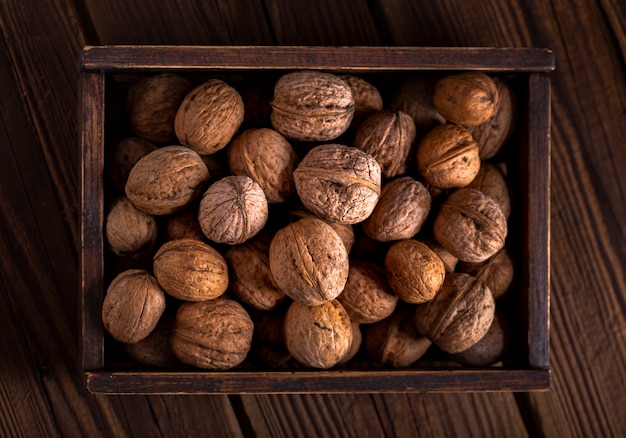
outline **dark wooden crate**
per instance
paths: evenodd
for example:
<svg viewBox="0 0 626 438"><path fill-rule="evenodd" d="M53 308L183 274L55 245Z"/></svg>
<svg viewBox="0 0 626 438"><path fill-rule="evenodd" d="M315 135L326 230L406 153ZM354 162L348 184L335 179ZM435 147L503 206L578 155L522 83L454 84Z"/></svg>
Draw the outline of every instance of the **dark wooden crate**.
<svg viewBox="0 0 626 438"><path fill-rule="evenodd" d="M127 394L168 393L190 394L209 393L413 392L422 391L525 391L548 390L551 386L549 363L549 234L550 134L550 73L554 68L554 56L550 50L525 48L299 47L101 46L85 48L83 52L81 84L81 141L83 150L81 260L82 362L88 390L95 393ZM511 160L515 165L517 178L515 186L519 217L510 233L517 236L518 273L516 279L520 310L519 321L524 334L517 360L513 365L476 369L434 365L403 369L359 369L267 371L244 368L222 372L195 370L167 371L137 368L106 360L105 334L101 320L101 308L105 290L103 225L104 219L104 190L103 175L107 106L106 91L113 75L174 71L179 73L213 75L253 75L297 69L315 69L357 74L399 75L425 71L448 72L471 70L514 75L519 86L520 111L518 118L516 149Z"/></svg>

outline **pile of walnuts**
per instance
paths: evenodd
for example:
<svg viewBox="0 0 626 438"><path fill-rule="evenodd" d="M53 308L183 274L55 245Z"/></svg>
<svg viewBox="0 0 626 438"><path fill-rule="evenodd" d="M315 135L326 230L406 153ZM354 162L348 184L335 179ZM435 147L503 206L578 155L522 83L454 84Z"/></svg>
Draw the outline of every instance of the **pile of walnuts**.
<svg viewBox="0 0 626 438"><path fill-rule="evenodd" d="M189 366L222 371L248 362L257 366L331 368L359 356L377 366L409 367L433 347L462 364L485 366L499 361L508 343L510 326L496 305L511 287L514 265L505 245L512 202L505 167L496 158L512 135L515 118L515 96L505 78L474 71L436 75L416 75L406 79L384 97L376 86L361 76L306 70L285 73L275 79L272 90L241 89L218 78L203 79L199 85L175 73L153 75L134 82L129 90L126 119L131 134L106 149L107 202L105 226L108 286L102 309L103 326L133 360L149 366Z"/></svg>

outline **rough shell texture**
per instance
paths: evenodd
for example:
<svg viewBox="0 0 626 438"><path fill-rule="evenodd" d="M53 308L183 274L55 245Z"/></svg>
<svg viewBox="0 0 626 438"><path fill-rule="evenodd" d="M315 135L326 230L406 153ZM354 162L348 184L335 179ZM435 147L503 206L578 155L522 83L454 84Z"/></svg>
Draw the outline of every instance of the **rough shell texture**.
<svg viewBox="0 0 626 438"><path fill-rule="evenodd" d="M156 279L147 271L136 269L131 269L121 273L113 279L107 290L102 309L102 320L105 328L117 341L125 343L134 343L146 338L156 326L165 309L165 296Z"/></svg>
<svg viewBox="0 0 626 438"><path fill-rule="evenodd" d="M354 112L354 98L349 85L337 76L329 73L314 71L298 71L283 75L276 83L272 102L271 123L273 127L287 138L305 141L326 141L335 139L348 128L352 120Z"/></svg>
<svg viewBox="0 0 626 438"><path fill-rule="evenodd" d="M401 111L395 112L385 109L369 115L357 129L352 145L357 148L372 155L380 164L383 177L390 178L402 174L407 171L410 152L416 137L415 124L410 116Z"/></svg>
<svg viewBox="0 0 626 438"><path fill-rule="evenodd" d="M199 223L196 209L189 209L169 215L164 217L164 225L163 227L165 240L192 239L204 241L205 237L202 231Z"/></svg>
<svg viewBox="0 0 626 438"><path fill-rule="evenodd" d="M215 242L233 245L242 243L254 236L265 226L268 218L268 204L262 188L248 176L228 176L212 184L203 195L200 204L198 217L202 230L206 237Z"/></svg>
<svg viewBox="0 0 626 438"><path fill-rule="evenodd" d="M130 171L141 158L157 149L155 145L146 140L136 137L128 137L123 139L105 151L105 177L108 185L117 191L124 192Z"/></svg>
<svg viewBox="0 0 626 438"><path fill-rule="evenodd" d="M181 300L192 301L212 300L222 295L228 287L228 270L226 262L220 253L205 243L191 239L182 239L167 242L161 246L155 255L153 265L154 273L162 288L170 295Z"/></svg>
<svg viewBox="0 0 626 438"><path fill-rule="evenodd" d="M438 112L450 122L466 126L478 125L487 122L494 114L498 99L498 88L492 79L487 75L481 72L471 71L444 77L437 82L433 95L433 103Z"/></svg>
<svg viewBox="0 0 626 438"><path fill-rule="evenodd" d="M461 187L468 185L476 176L480 168L480 162L478 146L467 129L461 126L449 124L444 124L436 127L429 131L419 143L417 149L417 160L418 170L427 182L437 188L446 189Z"/></svg>
<svg viewBox="0 0 626 438"><path fill-rule="evenodd" d="M186 79L176 74L170 73L164 73L142 79L133 85L129 91L128 102L128 116L131 129L140 137L150 141L159 142L168 142L175 139L174 121L179 107L185 96L192 88L192 84Z"/></svg>
<svg viewBox="0 0 626 438"><path fill-rule="evenodd" d="M483 162L477 175L467 187L476 189L495 200L500 207L505 217L508 219L511 212L511 198L509 186L505 176L495 164Z"/></svg>
<svg viewBox="0 0 626 438"><path fill-rule="evenodd" d="M430 340L418 333L415 326L413 306L398 306L396 310L390 317L367 326L365 333L365 348L369 356L379 365L386 365L394 367L408 367L422 357L432 344Z"/></svg>
<svg viewBox="0 0 626 438"><path fill-rule="evenodd" d="M293 179L293 173L298 161L298 156L288 141L277 131L268 128L248 129L233 140L228 149L228 157L229 167L234 175L247 175L260 185L264 192L269 203L278 203L286 201L295 193L295 187Z"/></svg>
<svg viewBox="0 0 626 438"><path fill-rule="evenodd" d="M349 350L339 362L339 365L347 363L354 358L359 351L361 347L362 341L362 334L360 324L356 322L352 321L351 323L352 327L352 341Z"/></svg>
<svg viewBox="0 0 626 438"><path fill-rule="evenodd" d="M387 280L392 289L401 300L414 304L426 302L433 299L437 294L444 281L445 275L445 267L440 257L423 243L415 240L408 239L394 243L387 253L384 264Z"/></svg>
<svg viewBox="0 0 626 438"><path fill-rule="evenodd" d="M196 87L187 94L180 106L176 115L175 124L176 134L181 144L189 147L202 155L210 155L225 147L237 132L244 119L244 105L240 94L232 87L219 79L211 79Z"/></svg>
<svg viewBox="0 0 626 438"><path fill-rule="evenodd" d="M467 273L477 278L488 286L494 296L494 299L498 300L506 296L512 284L515 272L514 263L507 249L505 247L495 255L486 261L479 263L473 263L461 262L458 267L458 271Z"/></svg>
<svg viewBox="0 0 626 438"><path fill-rule="evenodd" d="M394 111L401 111L411 116L415 124L417 130L421 132L427 131L440 124L445 123L445 119L435 108L432 101L435 84L440 78L432 75L420 75L408 79L400 85L392 97L388 108Z"/></svg>
<svg viewBox="0 0 626 438"><path fill-rule="evenodd" d="M510 326L504 314L500 311L496 311L491 326L487 332L478 342L468 349L455 354L451 355L452 359L465 365L482 367L492 365L500 360L510 345L510 336L511 338Z"/></svg>
<svg viewBox="0 0 626 438"><path fill-rule="evenodd" d="M156 243L158 234L156 221L154 216L147 214L136 208L132 202L124 195L115 199L111 205L106 218L105 231L107 242L110 248L115 254L123 256L134 253L150 251Z"/></svg>
<svg viewBox="0 0 626 438"><path fill-rule="evenodd" d="M406 176L389 182L384 185L378 202L372 214L363 223L363 230L371 238L382 242L386 242L411 238L420 231L429 214L431 206L431 195L423 184L411 177Z"/></svg>
<svg viewBox="0 0 626 438"><path fill-rule="evenodd" d="M343 291L337 299L344 307L353 322L367 324L379 321L392 314L396 306L398 299L386 281L384 269L376 264L365 261L354 260L350 262L348 278Z"/></svg>
<svg viewBox="0 0 626 438"><path fill-rule="evenodd" d="M349 269L348 254L343 242L334 230L324 221L314 218L304 218L288 225L277 232L272 240L269 253L270 267L274 279L281 290L288 296L296 301L308 306L319 305L334 299L341 293L346 283Z"/></svg>
<svg viewBox="0 0 626 438"><path fill-rule="evenodd" d="M147 213L157 215L165 215L184 209L202 192L209 177L209 172L199 155L190 149L182 146L166 146L153 151L139 160L130 172L125 189L126 195L139 209Z"/></svg>
<svg viewBox="0 0 626 438"><path fill-rule="evenodd" d="M489 258L503 248L507 234L507 222L500 208L496 202L479 191L471 188L462 188L452 193L442 205L441 209L435 220L433 228L434 236L440 244L461 261L472 262L481 262Z"/></svg>
<svg viewBox="0 0 626 438"><path fill-rule="evenodd" d="M247 242L233 247L223 254L229 266L230 284L229 290L240 300L251 307L260 310L271 310L285 300L285 295L277 286L270 269L269 256L269 247L272 237L268 234L262 234Z"/></svg>
<svg viewBox="0 0 626 438"><path fill-rule="evenodd" d="M444 264L447 273L454 272L458 263L458 258L454 256L442 246L433 238L431 238L424 242L424 243L440 257Z"/></svg>
<svg viewBox="0 0 626 438"><path fill-rule="evenodd" d="M442 350L448 353L456 353L468 349L481 339L486 333L491 325L495 310L495 303L492 293L484 284L468 274L460 273L452 273L447 275L444 283L441 289L434 299L416 307L415 321L418 331L429 339Z"/></svg>
<svg viewBox="0 0 626 438"><path fill-rule="evenodd" d="M290 306L285 317L284 331L287 349L297 361L306 366L315 368L326 369L338 364L349 351L352 341L353 335L351 322L347 313L340 303L335 300L316 306L307 306L294 301Z"/></svg>
<svg viewBox="0 0 626 438"><path fill-rule="evenodd" d="M347 82L351 89L354 97L354 114L352 122L352 126L355 126L359 124L371 113L383 109L383 99L378 89L372 84L359 76L349 75L340 75L340 78Z"/></svg>
<svg viewBox="0 0 626 438"><path fill-rule="evenodd" d="M284 333L283 329L286 311L280 309L279 311L267 312L263 312L254 318L254 331L251 355L263 364L272 368L284 367L292 357L286 347Z"/></svg>
<svg viewBox="0 0 626 438"><path fill-rule="evenodd" d="M215 370L227 370L243 362L251 348L254 326L252 320L244 308L236 301L224 298L216 300L182 304L177 312L175 325L171 341L172 348L177 357L185 363L201 368Z"/></svg>
<svg viewBox="0 0 626 438"><path fill-rule="evenodd" d="M164 313L154 329L145 339L133 344L123 344L124 352L134 361L147 366L163 368L172 368L180 366L180 362L171 349L170 344L170 338L172 331L174 320L174 314Z"/></svg>
<svg viewBox="0 0 626 438"><path fill-rule="evenodd" d="M311 211L322 218L330 221L347 224L355 224L363 221L371 214L379 198L381 187L381 169L377 161L370 155L356 148L335 144L314 147L303 159L294 172L294 178L298 194L304 206Z"/></svg>
<svg viewBox="0 0 626 438"><path fill-rule="evenodd" d="M331 226L339 236L343 242L346 249L349 254L355 243L355 238L354 227L350 224L341 224L325 220L325 222ZM297 208L289 212L290 216L297 220L306 217L311 217L320 218L311 212L303 208Z"/></svg>

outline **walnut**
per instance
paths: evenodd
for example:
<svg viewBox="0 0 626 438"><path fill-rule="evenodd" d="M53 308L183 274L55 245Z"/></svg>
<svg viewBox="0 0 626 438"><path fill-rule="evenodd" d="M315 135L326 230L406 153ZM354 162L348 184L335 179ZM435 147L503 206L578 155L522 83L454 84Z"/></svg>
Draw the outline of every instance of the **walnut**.
<svg viewBox="0 0 626 438"><path fill-rule="evenodd" d="M248 129L234 139L228 149L228 160L231 171L236 175L247 175L261 186L269 203L277 203L284 202L295 193L295 187L293 179L293 173L298 161L298 156L288 141L278 132L268 128L259 128L257 129Z"/></svg>
<svg viewBox="0 0 626 438"><path fill-rule="evenodd" d="M367 324L379 321L392 314L396 306L398 299L387 282L384 269L376 264L370 262L355 260L350 263L348 278L342 293L336 299L342 304L353 322Z"/></svg>
<svg viewBox="0 0 626 438"><path fill-rule="evenodd" d="M407 79L399 86L393 95L388 108L394 111L401 111L412 117L417 131L424 132L429 130L438 125L446 122L445 118L436 110L432 102L435 84L439 80L439 76L429 75L419 75Z"/></svg>
<svg viewBox="0 0 626 438"><path fill-rule="evenodd" d="M441 245L461 261L472 262L481 262L489 258L503 248L507 234L507 222L498 204L491 198L472 188L461 188L452 193L442 205L433 225L434 236Z"/></svg>
<svg viewBox="0 0 626 438"><path fill-rule="evenodd" d="M446 189L461 187L468 185L476 176L480 168L480 162L478 146L467 129L461 126L449 124L443 124L434 128L427 133L418 145L417 150L417 160L418 170L427 182L437 188Z"/></svg>
<svg viewBox="0 0 626 438"><path fill-rule="evenodd" d="M372 113L383 109L383 99L378 89L372 84L361 77L353 75L341 75L338 77L347 82L351 89L354 97L354 115L350 126L358 126L366 117Z"/></svg>
<svg viewBox="0 0 626 438"><path fill-rule="evenodd" d="M341 293L347 281L349 266L347 251L342 241L332 227L322 220L315 218L305 218L290 224L276 232L270 245L269 258L271 271L276 283L285 294L296 301L309 306L318 305L334 299Z"/></svg>
<svg viewBox="0 0 626 438"><path fill-rule="evenodd" d="M292 357L285 345L285 338L283 329L286 311L282 309L270 312L262 312L254 318L254 331L251 354L263 364L271 368L279 368L285 366Z"/></svg>
<svg viewBox="0 0 626 438"><path fill-rule="evenodd" d="M450 355L453 360L465 365L483 367L492 365L500 360L510 345L511 331L510 326L504 314L500 311L496 310L493 320L486 334L476 343L469 349Z"/></svg>
<svg viewBox="0 0 626 438"><path fill-rule="evenodd" d="M165 240L192 239L204 241L205 237L202 231L199 223L196 209L194 208L175 213L164 217L164 225L163 227Z"/></svg>
<svg viewBox="0 0 626 438"><path fill-rule="evenodd" d="M429 238L424 243L440 257L444 264L447 273L454 272L458 263L458 258L454 256L442 246L433 238Z"/></svg>
<svg viewBox="0 0 626 438"><path fill-rule="evenodd" d="M458 267L459 272L467 273L475 277L487 285L494 296L494 300L499 300L506 296L513 282L515 272L513 262L509 253L506 248L504 248L486 261L479 263L475 263L461 262Z"/></svg>
<svg viewBox="0 0 626 438"><path fill-rule="evenodd" d="M284 328L286 346L289 351L298 362L309 367L327 369L339 363L347 354L351 346L353 335L351 322L347 313L340 303L335 300L331 300L320 305L314 306L307 306L295 301L290 306L285 317Z"/></svg>
<svg viewBox="0 0 626 438"><path fill-rule="evenodd" d="M166 303L164 293L157 281L149 272L138 269L131 269L118 274L109 285L102 307L102 319L104 327L117 342L132 343L138 342L147 337L152 332L164 311Z"/></svg>
<svg viewBox="0 0 626 438"><path fill-rule="evenodd" d="M166 242L162 245L154 256L153 267L155 276L163 289L170 295L180 300L195 301L212 300L222 295L228 287L228 270L226 262L219 252L205 243L191 239L181 239Z"/></svg>
<svg viewBox="0 0 626 438"><path fill-rule="evenodd" d="M506 219L508 219L511 212L511 200L510 189L505 176L495 164L483 162L477 175L467 187L476 189L495 200L500 207Z"/></svg>
<svg viewBox="0 0 626 438"><path fill-rule="evenodd" d="M433 104L439 113L450 122L461 125L468 126L478 125L486 122L493 116L498 100L498 88L492 79L483 72L471 71L447 76L441 79L436 83L433 95Z"/></svg>
<svg viewBox="0 0 626 438"><path fill-rule="evenodd" d="M147 140L162 143L171 141L175 139L174 121L179 107L185 96L192 89L192 84L186 79L176 74L170 73L161 74L144 78L131 86L128 97L128 116L131 128L138 136Z"/></svg>
<svg viewBox="0 0 626 438"><path fill-rule="evenodd" d="M468 274L460 273L449 273L446 277L445 281L438 294L429 302L416 306L415 322L418 331L429 339L442 350L448 353L456 353L470 348L486 334L493 320L495 309L495 304L492 293L483 283Z"/></svg>
<svg viewBox="0 0 626 438"><path fill-rule="evenodd" d="M431 206L431 195L422 183L410 177L406 176L389 182L384 185L378 202L373 212L363 223L363 231L370 237L375 240L386 242L411 238L420 231L429 214Z"/></svg>
<svg viewBox="0 0 626 438"><path fill-rule="evenodd" d="M190 303L182 303L176 315L176 319L171 341L172 350L182 362L201 368L213 370L224 370L232 368L244 361L251 347L254 327L251 318L244 308L234 300L223 298L214 300Z"/></svg>
<svg viewBox="0 0 626 438"><path fill-rule="evenodd" d="M155 145L146 140L136 137L126 137L109 148L105 150L105 176L107 184L118 192L124 192L130 171L141 158L157 149Z"/></svg>
<svg viewBox="0 0 626 438"><path fill-rule="evenodd" d="M337 76L330 73L315 71L296 71L282 76L275 85L273 98L271 102L272 111L270 116L272 127L289 139L308 141L326 141L335 139L348 128L352 120L354 112L354 97L349 85Z"/></svg>
<svg viewBox="0 0 626 438"><path fill-rule="evenodd" d="M147 213L155 215L165 215L184 209L200 194L209 178L208 170L199 155L190 149L182 146L167 146L158 149L141 158L131 170L125 189L126 194L136 207Z"/></svg>
<svg viewBox="0 0 626 438"><path fill-rule="evenodd" d="M330 225L333 229L339 236L343 242L346 249L348 253L350 253L355 243L355 238L354 227L350 224L341 224L322 219L329 225ZM289 211L289 215L297 220L306 217L311 217L320 218L308 210L302 208L298 208Z"/></svg>
<svg viewBox="0 0 626 438"><path fill-rule="evenodd" d="M378 201L381 188L381 172L379 164L372 156L358 149L338 144L328 144L313 148L303 159L294 172L294 178L298 195L305 207L323 219L344 224L354 224L363 221L370 215Z"/></svg>
<svg viewBox="0 0 626 438"><path fill-rule="evenodd" d="M148 336L139 342L131 344L123 344L123 348L126 355L136 362L151 367L168 368L179 367L181 363L173 352L170 347L170 337L172 332L174 320L174 314L164 313L159 320L156 326Z"/></svg>
<svg viewBox="0 0 626 438"><path fill-rule="evenodd" d="M176 135L181 143L203 155L210 155L220 150L226 146L237 132L243 121L244 115L244 105L240 94L233 88L219 79L210 79L197 87L187 94L180 106L176 115L175 124Z"/></svg>
<svg viewBox="0 0 626 438"><path fill-rule="evenodd" d="M395 112L385 109L373 113L366 118L356 131L352 145L357 148L372 155L380 163L382 175L389 178L406 173L408 166L408 161L412 146L415 141L416 135L415 125L411 117L402 111Z"/></svg>
<svg viewBox="0 0 626 438"><path fill-rule="evenodd" d="M408 239L394 243L389 249L385 258L384 264L387 280L392 289L401 300L413 304L422 303L434 299L445 279L445 267L438 255L423 243L416 240Z"/></svg>
<svg viewBox="0 0 626 438"><path fill-rule="evenodd" d="M215 242L233 245L242 243L257 234L266 224L268 217L268 204L262 188L248 176L228 176L212 184L203 195L200 204L198 218L202 230L206 237Z"/></svg>
<svg viewBox="0 0 626 438"><path fill-rule="evenodd" d="M122 256L130 254L148 252L153 248L156 243L157 237L157 225L154 216L148 214L136 208L132 202L124 195L113 200L106 217L105 231L106 239L110 249L116 254Z"/></svg>

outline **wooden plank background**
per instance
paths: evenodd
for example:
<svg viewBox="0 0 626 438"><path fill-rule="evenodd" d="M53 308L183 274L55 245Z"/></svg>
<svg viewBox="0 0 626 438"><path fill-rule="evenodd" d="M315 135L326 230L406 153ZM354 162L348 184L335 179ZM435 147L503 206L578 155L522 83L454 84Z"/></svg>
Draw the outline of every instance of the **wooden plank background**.
<svg viewBox="0 0 626 438"><path fill-rule="evenodd" d="M626 213L626 4L620 0L484 0L444 0L433 2L407 0L373 0L298 2L282 0L243 1L51 0L44 2L3 0L0 11L0 325L0 436L481 436L548 436L561 437L626 436L626 371ZM551 295L551 363L555 387L548 393L191 396L92 396L84 390L77 346L78 322L78 269L80 201L79 95L78 86L80 50L86 44L300 45L512 46L550 47L555 51L557 68L552 76Z"/></svg>

